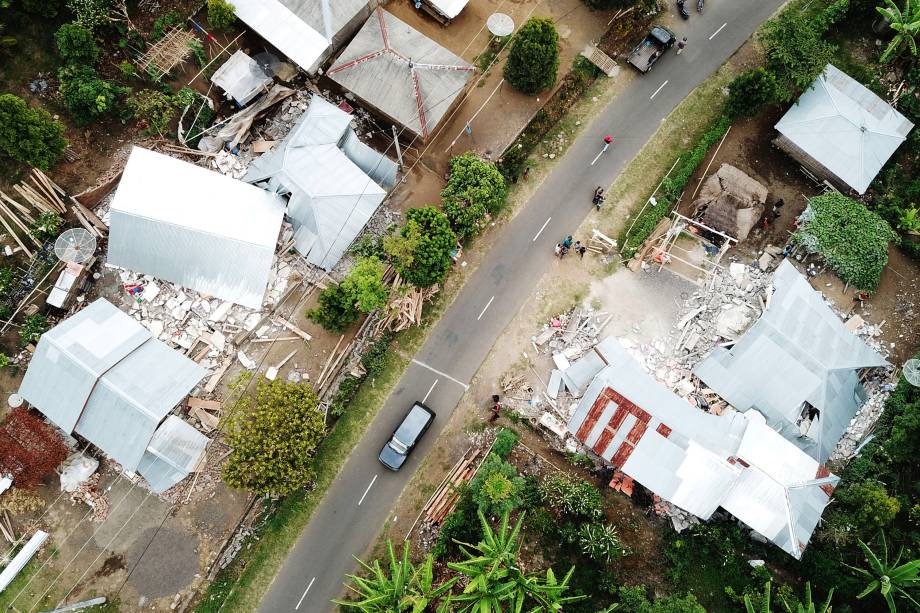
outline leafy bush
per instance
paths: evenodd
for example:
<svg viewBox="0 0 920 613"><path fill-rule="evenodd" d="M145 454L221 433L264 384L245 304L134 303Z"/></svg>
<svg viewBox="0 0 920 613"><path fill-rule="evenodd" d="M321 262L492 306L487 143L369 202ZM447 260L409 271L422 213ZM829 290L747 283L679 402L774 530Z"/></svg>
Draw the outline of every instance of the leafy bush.
<svg viewBox="0 0 920 613"><path fill-rule="evenodd" d="M174 27L184 25L185 19L177 10L171 10L156 19L153 24L151 34L151 38L155 41L162 39L168 31Z"/></svg>
<svg viewBox="0 0 920 613"><path fill-rule="evenodd" d="M452 264L451 254L456 247L457 239L446 216L433 207L409 209L406 213L406 223L395 236L384 238L384 247L393 261L394 266L403 278L416 287L428 287L432 285L442 283Z"/></svg>
<svg viewBox="0 0 920 613"><path fill-rule="evenodd" d="M386 355L394 337L393 332L385 332L379 338L374 341L362 356L361 363L366 372L366 376L373 378L380 374L386 362Z"/></svg>
<svg viewBox="0 0 920 613"><path fill-rule="evenodd" d="M755 117L763 107L778 101L778 85L775 76L763 68L757 68L745 72L735 77L729 85L729 94L726 104L726 111L730 116L735 118L743 116Z"/></svg>
<svg viewBox="0 0 920 613"><path fill-rule="evenodd" d="M114 0L67 0L67 4L71 11L75 16L75 21L86 28L92 31L101 26L110 22L111 12L114 4Z"/></svg>
<svg viewBox="0 0 920 613"><path fill-rule="evenodd" d="M208 0L207 4L208 14L208 23L216 30L220 31L230 29L234 24L236 19L234 6L226 0Z"/></svg>
<svg viewBox="0 0 920 613"><path fill-rule="evenodd" d="M484 514L492 516L500 516L521 506L521 495L524 485L524 479L518 476L516 468L491 452L483 463L470 485L472 496L478 507Z"/></svg>
<svg viewBox="0 0 920 613"><path fill-rule="evenodd" d="M619 588L618 593L621 610L631 613L706 613L706 609L697 600L693 594L688 594L684 596L672 595L656 599L653 603L648 600L645 586L623 586Z"/></svg>
<svg viewBox="0 0 920 613"><path fill-rule="evenodd" d="M866 209L861 203L837 193L828 193L811 199L806 210L799 218L800 225L792 240L812 253L820 253L842 280L860 289L872 290L877 287L882 272L888 260L888 243L898 238L889 225L879 215Z"/></svg>
<svg viewBox="0 0 920 613"><path fill-rule="evenodd" d="M341 284L359 310L365 313L369 313L385 305L389 294L388 288L383 285L382 280L385 268L382 262L374 256L359 259L343 280Z"/></svg>
<svg viewBox="0 0 920 613"><path fill-rule="evenodd" d="M308 484L313 478L312 458L316 447L325 434L324 416L317 408L318 401L311 385L278 380L270 381L260 376L253 393L245 391L229 414L230 424L227 433L227 443L233 449L223 470L223 477L231 487L248 490L257 495L282 496L290 494Z"/></svg>
<svg viewBox="0 0 920 613"><path fill-rule="evenodd" d="M856 483L840 491L837 497L838 501L844 503L853 508L852 517L856 525L873 530L878 530L886 527L894 520L900 510L900 504L897 498L890 496L884 486L876 481L867 480L862 482Z"/></svg>
<svg viewBox="0 0 920 613"><path fill-rule="evenodd" d="M306 315L308 319L328 330L341 333L357 320L360 314L356 308L351 293L340 284L335 284L323 289L318 298L318 303L316 307L307 311Z"/></svg>
<svg viewBox="0 0 920 613"><path fill-rule="evenodd" d="M387 256L383 246L383 238L366 233L349 248L349 252L361 257L376 257L382 260Z"/></svg>
<svg viewBox="0 0 920 613"><path fill-rule="evenodd" d="M504 76L513 87L526 94L533 95L550 88L554 85L559 65L559 38L553 20L546 18L531 18L520 29L514 38L504 70Z"/></svg>
<svg viewBox="0 0 920 613"><path fill-rule="evenodd" d="M137 73L135 67L129 60L125 60L118 64L119 71L123 79L130 79L136 77Z"/></svg>
<svg viewBox="0 0 920 613"><path fill-rule="evenodd" d="M346 411L361 385L362 379L349 374L342 379L336 392L330 401L329 408L329 413L335 418L341 417Z"/></svg>
<svg viewBox="0 0 920 613"><path fill-rule="evenodd" d="M0 370L7 368L11 362L11 358L7 354L0 352Z"/></svg>
<svg viewBox="0 0 920 613"><path fill-rule="evenodd" d="M63 137L64 127L52 119L51 115L44 110L30 108L24 100L12 94L1 94L0 99L0 152L18 162L31 165L46 171L56 164L62 156L67 144Z"/></svg>
<svg viewBox="0 0 920 613"><path fill-rule="evenodd" d="M39 338L49 329L49 324L46 316L41 314L36 313L25 318L23 325L19 330L19 334L20 338L19 343L21 347L25 347L30 344L37 344Z"/></svg>
<svg viewBox="0 0 920 613"><path fill-rule="evenodd" d="M86 64L92 65L98 60L99 50L95 42L93 32L77 23L70 23L62 26L57 30L54 36L58 54L65 63Z"/></svg>
<svg viewBox="0 0 920 613"><path fill-rule="evenodd" d="M124 92L122 88L117 87L114 83L101 79L92 67L83 65L70 65L59 70L58 75L61 82L61 92L64 98L64 102L78 126L85 126L98 120L111 113L115 108L116 96Z"/></svg>
<svg viewBox="0 0 920 613"><path fill-rule="evenodd" d="M63 221L59 215L51 212L44 212L39 215L34 224L31 225L30 232L39 242L44 243L57 238L60 232L60 228Z"/></svg>
<svg viewBox="0 0 920 613"><path fill-rule="evenodd" d="M581 526L578 532L578 542L581 552L586 556L596 561L608 563L623 556L626 552L615 528L611 524L586 523Z"/></svg>
<svg viewBox="0 0 920 613"><path fill-rule="evenodd" d="M557 473L548 477L541 486L541 492L545 503L562 514L574 518L582 518L592 520L599 520L603 515L603 500L599 491L596 487L584 480L572 477L564 473Z"/></svg>
<svg viewBox="0 0 920 613"><path fill-rule="evenodd" d="M134 118L139 121L140 125L147 133L165 135L171 122L175 115L176 110L171 97L159 91L148 89L144 89L127 99L127 104Z"/></svg>
<svg viewBox="0 0 920 613"><path fill-rule="evenodd" d="M514 430L507 428L503 428L496 437L492 450L493 453L502 459L506 459L517 444L519 440L519 436Z"/></svg>
<svg viewBox="0 0 920 613"><path fill-rule="evenodd" d="M0 298L8 298L19 282L19 280L15 269L10 266L0 266Z"/></svg>
<svg viewBox="0 0 920 613"><path fill-rule="evenodd" d="M826 65L832 62L836 48L821 38L827 26L824 21L804 19L798 11L787 9L765 24L763 32L763 40L768 70L776 76L778 88L777 92L781 100L790 100L807 87L822 73Z"/></svg>
<svg viewBox="0 0 920 613"><path fill-rule="evenodd" d="M482 537L482 527L477 515L477 505L472 496L471 487L467 485L461 485L459 489L459 496L458 501L453 511L442 522L437 542L432 548L431 552L435 559L441 559L449 554L458 551L456 541L471 543L477 543Z"/></svg>
<svg viewBox="0 0 920 613"><path fill-rule="evenodd" d="M490 214L495 215L503 208L507 194L507 190L503 176L497 169L495 164L484 159L472 152L468 152L450 159L450 175L446 186L441 194L443 200L460 200L468 202L481 204Z"/></svg>

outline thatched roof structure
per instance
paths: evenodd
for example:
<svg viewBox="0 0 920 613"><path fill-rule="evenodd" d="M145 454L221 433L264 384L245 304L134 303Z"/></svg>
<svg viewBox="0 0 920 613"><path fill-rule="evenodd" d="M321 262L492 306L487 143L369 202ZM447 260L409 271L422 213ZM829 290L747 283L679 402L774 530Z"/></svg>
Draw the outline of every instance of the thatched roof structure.
<svg viewBox="0 0 920 613"><path fill-rule="evenodd" d="M718 171L704 182L699 197L693 204L693 208L696 213L702 212L701 223L731 236L741 241L746 238L763 213L768 193L766 187L735 167L728 164L722 164Z"/></svg>

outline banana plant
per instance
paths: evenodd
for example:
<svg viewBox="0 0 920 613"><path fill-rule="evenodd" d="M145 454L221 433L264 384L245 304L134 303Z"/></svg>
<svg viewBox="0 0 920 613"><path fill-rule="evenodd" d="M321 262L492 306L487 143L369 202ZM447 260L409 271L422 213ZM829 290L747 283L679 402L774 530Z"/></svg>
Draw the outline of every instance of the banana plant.
<svg viewBox="0 0 920 613"><path fill-rule="evenodd" d="M920 34L920 0L915 0L912 6L911 0L905 0L903 9L898 7L894 0L883 0L888 7L876 7L877 11L889 22L889 27L895 31L895 35L880 57L881 63L887 63L893 60L903 51L905 47L909 49L911 55L916 56L918 52L917 38Z"/></svg>
<svg viewBox="0 0 920 613"><path fill-rule="evenodd" d="M833 596L834 591L833 587L829 592L825 600L821 604L816 604L813 599L810 582L806 582L805 591L805 598L804 602L794 602L791 605L786 598L780 594L780 599L782 603L785 613L832 613L831 601ZM771 582L766 582L759 608L754 606L749 594L744 594L745 613L772 613L771 602Z"/></svg>
<svg viewBox="0 0 920 613"><path fill-rule="evenodd" d="M867 569L846 565L852 570L870 580L870 582L861 593L857 595L857 599L862 599L878 591L887 604L890 613L896 613L897 609L895 595L910 602L915 610L920 610L920 603L908 592L920 586L920 559L899 564L903 553L902 547L894 561L890 561L887 543L883 532L881 536L882 554L880 558L861 540L857 541L863 552L868 565Z"/></svg>

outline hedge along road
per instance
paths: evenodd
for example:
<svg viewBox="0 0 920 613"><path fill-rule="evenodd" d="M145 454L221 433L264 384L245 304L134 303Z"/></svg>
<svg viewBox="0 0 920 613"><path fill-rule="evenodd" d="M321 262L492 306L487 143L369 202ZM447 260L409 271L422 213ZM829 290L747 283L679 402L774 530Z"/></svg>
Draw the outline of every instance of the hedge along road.
<svg viewBox="0 0 920 613"><path fill-rule="evenodd" d="M593 208L591 201L595 186L610 186L666 117L697 85L706 79L734 53L782 4L784 0L709 0L702 15L693 11L688 21L675 20L678 38L688 37L686 49L679 55L670 50L648 74L640 76L593 120L558 163L523 210L499 230L485 238L494 245L432 331L338 475L270 587L259 608L264 613L299 611L317 612L335 610L330 600L342 594L344 575L355 570L354 556L363 556L388 517L390 509L437 438L495 341L531 294L534 285L552 263L554 244L581 224ZM432 427L399 473L390 472L377 461L377 454L413 402L423 399L438 415ZM603 136L609 133L617 138L611 147L592 164L601 149Z"/></svg>

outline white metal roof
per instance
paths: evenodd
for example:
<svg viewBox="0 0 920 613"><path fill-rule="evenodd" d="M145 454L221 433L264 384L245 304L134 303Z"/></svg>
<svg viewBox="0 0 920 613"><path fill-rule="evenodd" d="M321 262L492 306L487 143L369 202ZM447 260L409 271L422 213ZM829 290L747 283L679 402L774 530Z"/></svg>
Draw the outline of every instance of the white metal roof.
<svg viewBox="0 0 920 613"><path fill-rule="evenodd" d="M849 76L829 63L823 72L774 127L807 154L862 195L889 158L905 139L914 125L886 102Z"/></svg>
<svg viewBox="0 0 920 613"><path fill-rule="evenodd" d="M107 263L177 283L196 291L208 294L252 308L261 308L284 214L284 203L281 198L244 182L174 158L134 146L111 205L111 223Z"/></svg>
<svg viewBox="0 0 920 613"><path fill-rule="evenodd" d="M244 22L272 45L310 74L314 74L326 56L330 43L325 36L306 23L278 0L232 0L237 17Z"/></svg>
<svg viewBox="0 0 920 613"><path fill-rule="evenodd" d="M211 78L212 82L223 90L241 105L246 104L273 83L273 79L266 74L259 64L242 50L237 50L228 60L217 69Z"/></svg>

